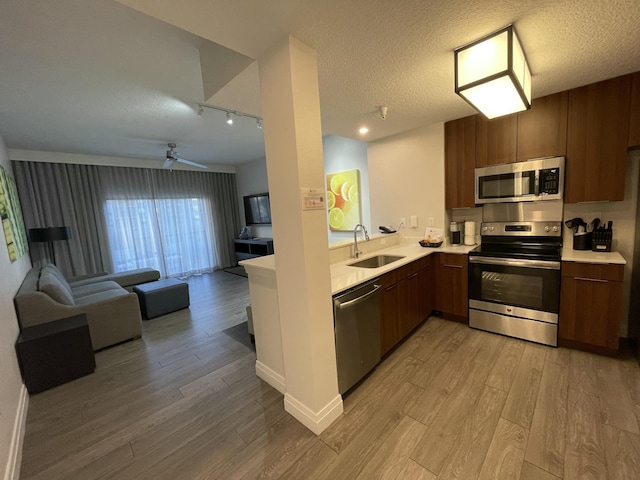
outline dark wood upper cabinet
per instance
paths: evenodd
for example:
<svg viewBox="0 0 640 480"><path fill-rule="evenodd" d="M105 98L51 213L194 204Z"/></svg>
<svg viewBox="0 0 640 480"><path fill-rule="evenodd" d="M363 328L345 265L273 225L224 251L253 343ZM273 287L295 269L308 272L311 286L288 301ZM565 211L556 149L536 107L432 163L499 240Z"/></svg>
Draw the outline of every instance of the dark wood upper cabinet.
<svg viewBox="0 0 640 480"><path fill-rule="evenodd" d="M458 208L470 208L475 206L474 193L474 176L476 153L476 116L471 116L445 123L445 209Z"/></svg>
<svg viewBox="0 0 640 480"><path fill-rule="evenodd" d="M629 135L631 88L631 74L570 90L569 94L566 168L565 183L565 203L572 203L592 201L622 201L624 196L626 161Z"/></svg>
<svg viewBox="0 0 640 480"><path fill-rule="evenodd" d="M524 161L536 158L554 156L565 156L567 147L568 91L539 98L533 100L531 109L517 114L517 161Z"/></svg>
<svg viewBox="0 0 640 480"><path fill-rule="evenodd" d="M640 147L640 72L637 72L632 75L631 100L628 148L636 148Z"/></svg>
<svg viewBox="0 0 640 480"><path fill-rule="evenodd" d="M483 166L516 162L516 152L518 128L517 129L518 118L516 114L513 114L489 120L481 115L476 115L476 167L483 167Z"/></svg>

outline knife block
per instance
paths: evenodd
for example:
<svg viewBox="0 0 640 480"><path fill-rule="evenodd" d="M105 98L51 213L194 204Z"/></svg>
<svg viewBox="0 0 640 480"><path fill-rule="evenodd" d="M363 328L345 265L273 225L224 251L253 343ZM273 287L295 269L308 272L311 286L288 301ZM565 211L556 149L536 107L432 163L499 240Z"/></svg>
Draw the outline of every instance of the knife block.
<svg viewBox="0 0 640 480"><path fill-rule="evenodd" d="M592 251L597 252L611 252L612 240L612 229L607 229L603 230L597 230L593 232Z"/></svg>

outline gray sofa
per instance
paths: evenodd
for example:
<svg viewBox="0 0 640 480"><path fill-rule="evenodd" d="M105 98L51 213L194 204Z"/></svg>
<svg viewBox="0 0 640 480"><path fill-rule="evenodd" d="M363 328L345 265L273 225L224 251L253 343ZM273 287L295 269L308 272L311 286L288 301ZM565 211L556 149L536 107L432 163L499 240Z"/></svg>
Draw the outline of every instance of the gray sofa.
<svg viewBox="0 0 640 480"><path fill-rule="evenodd" d="M14 299L17 315L21 328L33 326L79 314L85 314L89 328L92 344L94 351L127 340L141 337L142 333L141 315L137 295L129 292L114 280L110 280L108 275L90 276L74 282L68 282L57 268L52 264L41 267L32 268L27 274ZM145 279L154 276L145 269L136 277L139 283L145 283ZM122 283L131 282L132 276L128 280Z"/></svg>

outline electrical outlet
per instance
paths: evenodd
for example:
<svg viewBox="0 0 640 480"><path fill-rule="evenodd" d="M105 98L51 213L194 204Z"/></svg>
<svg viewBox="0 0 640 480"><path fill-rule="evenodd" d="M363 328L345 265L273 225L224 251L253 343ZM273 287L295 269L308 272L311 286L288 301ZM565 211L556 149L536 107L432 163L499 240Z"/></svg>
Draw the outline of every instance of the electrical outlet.
<svg viewBox="0 0 640 480"><path fill-rule="evenodd" d="M401 217L400 219L400 223L399 228L405 227L406 225L406 219L405 217Z"/></svg>
<svg viewBox="0 0 640 480"><path fill-rule="evenodd" d="M414 215L413 214L410 218L410 224L412 228L417 228L418 226L418 217Z"/></svg>
<svg viewBox="0 0 640 480"><path fill-rule="evenodd" d="M435 224L434 217L430 216L429 218L428 216L428 226L434 226Z"/></svg>

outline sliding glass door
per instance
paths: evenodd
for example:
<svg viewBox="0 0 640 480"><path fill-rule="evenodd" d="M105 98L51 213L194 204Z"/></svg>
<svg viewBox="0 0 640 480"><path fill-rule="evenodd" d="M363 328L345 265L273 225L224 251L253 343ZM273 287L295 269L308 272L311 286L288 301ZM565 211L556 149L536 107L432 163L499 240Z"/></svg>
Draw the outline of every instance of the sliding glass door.
<svg viewBox="0 0 640 480"><path fill-rule="evenodd" d="M105 201L105 216L114 270L119 271L148 267L159 270L163 276L182 276L213 271L216 264L214 238L210 220L211 210L208 200L203 198L161 198L159 199L111 199Z"/></svg>

